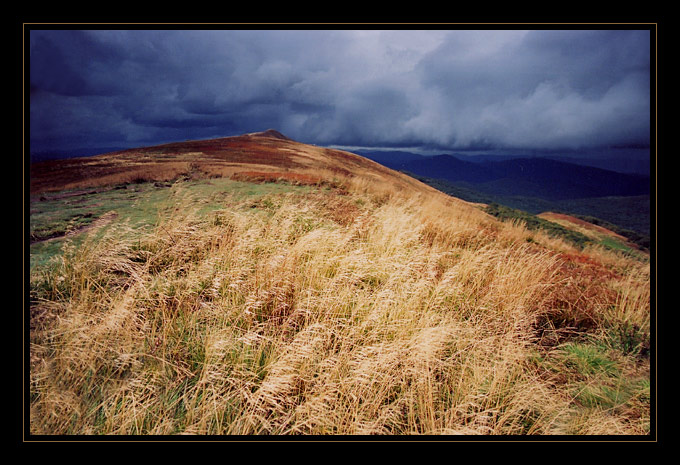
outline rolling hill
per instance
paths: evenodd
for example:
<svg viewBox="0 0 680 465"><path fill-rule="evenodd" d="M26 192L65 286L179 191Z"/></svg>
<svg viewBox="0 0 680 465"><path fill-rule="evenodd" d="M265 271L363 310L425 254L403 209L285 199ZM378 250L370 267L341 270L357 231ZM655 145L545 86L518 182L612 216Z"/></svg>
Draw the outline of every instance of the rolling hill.
<svg viewBox="0 0 680 465"><path fill-rule="evenodd" d="M30 192L34 194L50 191L120 184L124 182L147 181L167 181L181 177L194 178L228 177L244 170L255 171L260 170L285 177L287 173L309 174L320 182L323 176L355 176L364 172L378 179L386 179L398 185L406 184L417 189L424 189L423 185L365 158L348 152L303 144L290 140L274 129L263 132L215 139L171 143L155 146L122 150L95 156L46 161L30 164Z"/></svg>
<svg viewBox="0 0 680 465"><path fill-rule="evenodd" d="M451 197L418 180L356 154L300 143L272 130L238 136L127 149L92 157L31 163L25 247L30 260L25 307L28 430L37 437L97 435L259 437L300 436L445 436L502 435L534 436L615 435L647 437L651 434L650 355L652 341L649 256L627 254L597 245L581 247L517 219L503 220L487 213L482 205Z"/></svg>
<svg viewBox="0 0 680 465"><path fill-rule="evenodd" d="M514 158L509 160L476 162L464 161L450 155L420 156L412 153L410 157L399 151L394 159L388 153L367 152L366 156L394 169L410 172L419 175L437 179L441 179L464 186L469 186L482 193L491 195L536 197L547 200L561 200L613 196L629 196L646 195L650 193L650 178L646 176L622 173L545 158Z"/></svg>

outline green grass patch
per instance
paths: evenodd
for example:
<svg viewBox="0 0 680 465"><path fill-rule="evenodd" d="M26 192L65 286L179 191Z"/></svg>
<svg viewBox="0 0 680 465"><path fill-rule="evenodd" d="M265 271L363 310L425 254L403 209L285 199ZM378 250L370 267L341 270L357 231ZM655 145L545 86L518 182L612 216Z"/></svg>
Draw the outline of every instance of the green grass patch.
<svg viewBox="0 0 680 465"><path fill-rule="evenodd" d="M627 255L631 255L636 254L636 251L622 242L614 238L608 237L602 237L598 244L602 245L602 246L611 250L622 252Z"/></svg>
<svg viewBox="0 0 680 465"><path fill-rule="evenodd" d="M619 372L617 365L609 356L606 351L596 345L587 343L568 343L561 347L562 356L564 365L583 376L588 376L598 374L604 374L610 376L616 376Z"/></svg>
<svg viewBox="0 0 680 465"><path fill-rule="evenodd" d="M588 237L580 233L573 231L553 222L548 221L526 212L508 207L496 203L492 203L483 209L487 213L503 221L519 221L525 224L528 230L542 230L554 237L560 237L582 248L592 242Z"/></svg>
<svg viewBox="0 0 680 465"><path fill-rule="evenodd" d="M580 409L606 410L612 412L621 409L647 408L650 401L650 380L647 376L632 375L626 367L630 367L631 358L623 357L601 340L565 343L549 356L534 355L530 360L534 364L566 378L576 405Z"/></svg>
<svg viewBox="0 0 680 465"><path fill-rule="evenodd" d="M116 214L111 224L127 224L133 231L154 226L164 217L180 211L178 205L187 199L194 208L193 213L199 216L215 216L218 211L247 198L262 199L258 207L265 210L272 201L267 196L292 192L302 194L310 192L313 188L309 186L296 186L288 184L268 183L259 184L236 181L226 178L217 178L209 180L189 181L180 181L173 184L144 182L118 186L108 190L68 191L53 193L31 203L30 220L30 264L31 270L48 265L56 257L60 256L68 233L75 232L107 214ZM68 243L78 246L85 237L81 233L68 236ZM95 238L102 237L110 225L105 224L95 233Z"/></svg>
<svg viewBox="0 0 680 465"><path fill-rule="evenodd" d="M604 342L609 347L620 352L625 355L640 356L645 356L649 355L650 344L649 335L634 323L624 321L616 323L607 329Z"/></svg>

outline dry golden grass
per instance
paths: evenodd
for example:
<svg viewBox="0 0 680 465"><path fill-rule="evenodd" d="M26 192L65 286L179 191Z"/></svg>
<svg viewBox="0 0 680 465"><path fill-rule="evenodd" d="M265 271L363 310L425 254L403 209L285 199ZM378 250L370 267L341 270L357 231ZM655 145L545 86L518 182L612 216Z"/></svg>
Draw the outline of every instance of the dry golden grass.
<svg viewBox="0 0 680 465"><path fill-rule="evenodd" d="M397 187L368 176L338 177L346 190L270 196L253 209L250 201L225 200L225 208L209 218L198 216L189 201L149 232L125 235L125 225L112 226L104 239L65 251L63 261L51 271L32 277L31 388L30 430L37 434L322 434L345 435L374 434L500 435L511 434L648 434L649 403L626 401L612 407L586 406L576 391L584 376L548 369L559 361L558 345L576 333L604 339L608 331L635 328L635 337L649 336L649 269L620 257L604 260L605 250L591 251L608 275L564 257L574 248L528 231L520 225L502 224L472 206L421 186L414 192L406 179Z"/></svg>
<svg viewBox="0 0 680 465"><path fill-rule="evenodd" d="M498 435L649 434L649 423L650 264L594 246L584 250L518 224L499 222L475 206L443 194L407 176L348 153L260 135L173 144L33 167L31 193L134 182L244 176L251 181L313 185L311 192L270 194L255 200L224 196L222 209L203 216L196 195L184 195L182 181L170 188L179 203L153 229L134 230L120 221L111 223L103 239L91 236L79 248L66 243L63 256L51 268L36 270L31 277L30 430L34 434L257 435L303 434Z"/></svg>

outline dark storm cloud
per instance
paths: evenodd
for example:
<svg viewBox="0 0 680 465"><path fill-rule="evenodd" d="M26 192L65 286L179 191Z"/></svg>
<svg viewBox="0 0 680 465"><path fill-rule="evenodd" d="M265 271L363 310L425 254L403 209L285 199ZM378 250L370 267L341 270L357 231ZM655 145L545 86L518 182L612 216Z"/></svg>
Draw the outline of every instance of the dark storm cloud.
<svg viewBox="0 0 680 465"><path fill-rule="evenodd" d="M52 38L50 33L36 33L31 37L30 49L31 84L34 88L66 96L101 95L108 95L115 94L120 89L118 84L109 73L110 69L115 68L125 58L119 49L97 41L92 41L83 31L60 31L57 37Z"/></svg>
<svg viewBox="0 0 680 465"><path fill-rule="evenodd" d="M503 35L506 40L484 42L487 32L462 31L455 34L421 61L419 70L423 85L432 92L432 102L414 123L417 128L432 127L436 138L443 144L543 147L572 147L640 141L649 142L649 31L531 31L526 33L515 31ZM449 120L449 125L436 125L436 121Z"/></svg>
<svg viewBox="0 0 680 465"><path fill-rule="evenodd" d="M372 145L422 145L448 147L513 147L546 148L649 143L650 32L646 31L146 31L33 31L30 35L31 143L36 150L61 149L78 146L137 145L191 138L218 137L275 128L296 139L317 144Z"/></svg>

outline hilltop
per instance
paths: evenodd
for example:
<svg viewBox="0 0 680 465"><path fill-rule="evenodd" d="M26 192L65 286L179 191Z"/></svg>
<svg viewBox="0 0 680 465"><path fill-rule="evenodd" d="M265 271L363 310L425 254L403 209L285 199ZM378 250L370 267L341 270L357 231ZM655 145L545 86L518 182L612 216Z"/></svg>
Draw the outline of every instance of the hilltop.
<svg viewBox="0 0 680 465"><path fill-rule="evenodd" d="M621 435L649 436L651 430L650 341L650 270L648 257L621 253L598 245L579 246L515 219L503 220L488 214L483 205L449 196L409 176L352 153L296 142L274 130L238 136L181 142L122 150L92 157L45 161L31 165L30 206L30 294L25 310L30 336L30 430L32 434L117 435Z"/></svg>
<svg viewBox="0 0 680 465"><path fill-rule="evenodd" d="M293 173L310 175L309 182L331 179L335 176L352 177L366 174L378 180L396 184L401 187L408 185L411 189L435 191L422 184L370 160L349 152L315 146L294 141L275 130L230 137L203 140L176 142L153 146L122 150L94 156L45 161L31 164L31 177L30 190L32 195L53 191L109 186L141 181L162 182L183 178L200 179L237 176L244 171L266 173L270 176L286 177Z"/></svg>

